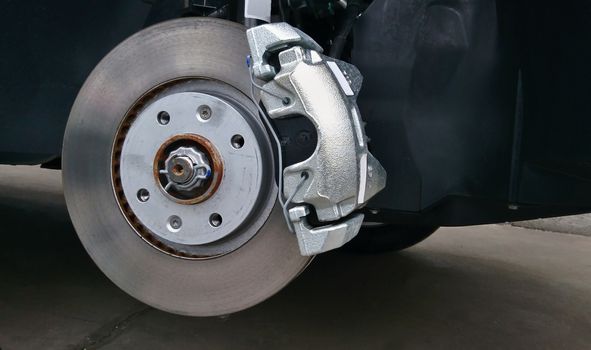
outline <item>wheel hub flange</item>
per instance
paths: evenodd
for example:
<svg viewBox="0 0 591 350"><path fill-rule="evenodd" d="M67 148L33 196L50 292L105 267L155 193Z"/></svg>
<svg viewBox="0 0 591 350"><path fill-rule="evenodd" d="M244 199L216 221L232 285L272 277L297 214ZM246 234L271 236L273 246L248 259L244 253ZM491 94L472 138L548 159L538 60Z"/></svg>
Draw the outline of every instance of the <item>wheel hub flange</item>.
<svg viewBox="0 0 591 350"><path fill-rule="evenodd" d="M161 93L148 94L150 101L141 101L130 123L121 127L118 158L114 160L114 174L115 192L122 201L121 207L138 234L152 245L166 253L185 258L204 258L227 253L247 241L249 237L232 239L243 234L245 224L252 220L261 204L259 198L267 196L270 184L268 170L273 161L271 154L264 150L263 142L269 142L261 128L253 126L254 117L228 96L191 91L188 86L179 85L176 89L166 89ZM248 236L257 231L249 229ZM120 181L121 191L116 190Z"/></svg>

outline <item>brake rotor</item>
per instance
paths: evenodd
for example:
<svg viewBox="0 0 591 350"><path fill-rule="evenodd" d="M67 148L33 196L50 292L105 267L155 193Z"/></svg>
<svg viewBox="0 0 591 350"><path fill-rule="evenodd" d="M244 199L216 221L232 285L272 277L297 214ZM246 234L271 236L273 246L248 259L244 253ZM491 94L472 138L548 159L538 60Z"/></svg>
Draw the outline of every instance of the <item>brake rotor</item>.
<svg viewBox="0 0 591 350"><path fill-rule="evenodd" d="M102 271L117 285L136 298L157 308L180 314L204 316L226 314L244 309L268 298L283 287L306 267L311 258L300 256L296 238L288 232L279 206L276 202L277 189L274 178L274 162L271 142L258 116L256 106L246 97L250 88L249 74L243 63L248 51L243 26L216 19L188 18L163 23L141 31L118 46L101 61L84 84L72 109L65 134L63 152L63 178L65 195L72 221L85 248Z"/></svg>

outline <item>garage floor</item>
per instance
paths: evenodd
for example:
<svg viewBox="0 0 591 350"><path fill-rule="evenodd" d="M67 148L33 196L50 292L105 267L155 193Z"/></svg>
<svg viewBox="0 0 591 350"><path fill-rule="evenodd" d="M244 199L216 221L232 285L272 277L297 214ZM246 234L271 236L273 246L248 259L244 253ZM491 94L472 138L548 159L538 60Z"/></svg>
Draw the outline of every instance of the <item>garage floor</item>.
<svg viewBox="0 0 591 350"><path fill-rule="evenodd" d="M591 237L532 230L504 225L443 229L421 244L402 253L365 256L338 251L318 257L305 273L278 295L255 308L230 316L204 319L176 316L147 307L123 293L102 275L83 250L69 221L61 193L60 172L20 167L0 167L0 277L0 349L270 349L529 349L591 349Z"/></svg>

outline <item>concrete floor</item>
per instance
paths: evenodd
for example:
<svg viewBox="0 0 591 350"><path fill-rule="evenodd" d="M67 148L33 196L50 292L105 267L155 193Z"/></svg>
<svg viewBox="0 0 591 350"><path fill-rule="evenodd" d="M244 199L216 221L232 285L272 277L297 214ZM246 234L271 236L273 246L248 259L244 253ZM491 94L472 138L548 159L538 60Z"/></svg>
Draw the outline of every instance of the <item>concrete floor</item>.
<svg viewBox="0 0 591 350"><path fill-rule="evenodd" d="M567 233L586 236L591 236L591 214L585 214L583 215L576 215L553 218L541 219L517 222L512 224L516 226L539 230L548 231Z"/></svg>
<svg viewBox="0 0 591 350"><path fill-rule="evenodd" d="M123 293L101 274L83 250L69 221L61 192L59 172L17 167L0 167L0 215L2 243L0 255L0 349L222 349L499 349L591 349L591 237L531 230L505 225L497 225L441 230L428 240L402 253L365 256L339 251L318 257L305 273L279 294L257 307L226 317L202 319L177 316L149 308Z"/></svg>

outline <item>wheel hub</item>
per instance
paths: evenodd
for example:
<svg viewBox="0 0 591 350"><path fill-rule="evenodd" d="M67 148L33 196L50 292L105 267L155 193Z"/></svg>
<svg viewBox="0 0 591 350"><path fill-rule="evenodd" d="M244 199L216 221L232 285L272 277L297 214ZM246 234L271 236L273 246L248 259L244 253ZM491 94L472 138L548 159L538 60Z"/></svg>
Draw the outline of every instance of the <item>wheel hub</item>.
<svg viewBox="0 0 591 350"><path fill-rule="evenodd" d="M165 175L168 181L167 186L173 187L180 191L190 191L203 186L204 181L211 177L211 169L209 163L202 152L193 147L181 147L171 152L165 163L165 169L160 169L160 173Z"/></svg>
<svg viewBox="0 0 591 350"><path fill-rule="evenodd" d="M254 116L240 105L230 94L218 94L220 83L206 82L193 79L162 88L147 101L137 101L141 108L131 116L129 126L121 128L118 139L121 146L119 158L114 160L115 185L120 180L121 191L120 196L121 208L140 236L159 249L178 257L199 258L216 256L232 251L249 239L254 231L242 229L262 207L259 198L267 194L272 183L269 179L269 166L272 162L264 132L259 126L254 127Z"/></svg>
<svg viewBox="0 0 591 350"><path fill-rule="evenodd" d="M220 184L223 173L223 161L215 146L206 138L200 135L192 134L182 134L173 136L162 144L156 154L153 165L153 172L160 189L172 200L178 203L188 205L200 203L210 198L215 192Z"/></svg>

